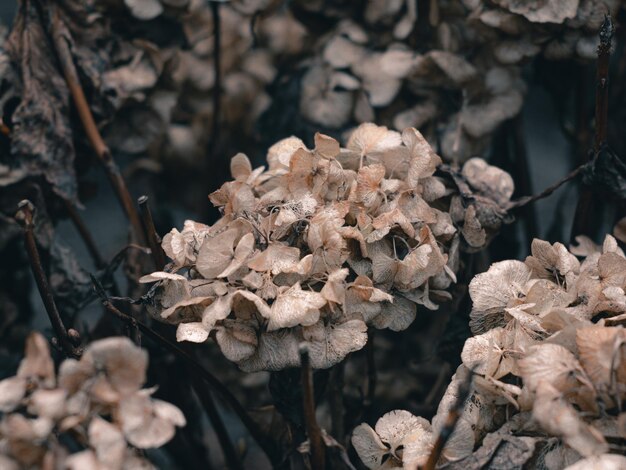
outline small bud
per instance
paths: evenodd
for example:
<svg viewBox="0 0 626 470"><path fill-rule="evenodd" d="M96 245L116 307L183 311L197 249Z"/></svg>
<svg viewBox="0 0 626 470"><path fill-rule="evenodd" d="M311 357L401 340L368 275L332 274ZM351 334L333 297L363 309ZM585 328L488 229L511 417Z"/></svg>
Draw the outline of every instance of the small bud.
<svg viewBox="0 0 626 470"><path fill-rule="evenodd" d="M68 335L70 339L71 342L76 346L80 345L81 341L81 338L79 332L73 328L69 328L68 331Z"/></svg>

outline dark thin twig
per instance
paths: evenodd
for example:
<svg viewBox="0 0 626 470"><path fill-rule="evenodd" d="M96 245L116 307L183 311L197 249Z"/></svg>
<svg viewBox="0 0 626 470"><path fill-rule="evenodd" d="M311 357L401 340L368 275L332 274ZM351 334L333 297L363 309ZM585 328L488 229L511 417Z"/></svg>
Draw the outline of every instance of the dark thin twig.
<svg viewBox="0 0 626 470"><path fill-rule="evenodd" d="M221 105L221 29L220 2L216 1L210 2L214 28L214 73L213 104L213 111L212 134L209 143L209 157L214 159L214 153L217 148L217 144L219 140Z"/></svg>
<svg viewBox="0 0 626 470"><path fill-rule="evenodd" d="M365 346L367 365L367 382L366 393L364 403L365 408L369 410L373 403L375 396L377 381L377 375L374 351L374 330L370 329L368 332L368 339Z"/></svg>
<svg viewBox="0 0 626 470"><path fill-rule="evenodd" d="M301 367L301 377L303 393L303 406L306 430L310 445L310 456L311 468L314 470L323 470L325 467L325 447L323 437L315 413L315 405L313 377L310 361L308 346L305 344L301 344L299 349L300 353Z"/></svg>
<svg viewBox="0 0 626 470"><path fill-rule="evenodd" d="M611 51L611 43L614 30L610 14L606 16L599 33L600 41L598 48L598 58L596 74L596 90L595 127L594 150L595 153L599 152L602 146L606 144L608 129L609 75L609 66Z"/></svg>
<svg viewBox="0 0 626 470"><path fill-rule="evenodd" d="M243 470L243 465L237 452L231 440L226 427L219 413L210 391L207 388L206 382L199 380L191 366L186 366L189 372L189 376L192 377L194 389L205 410L212 425L222 448L225 460L229 469L234 470Z"/></svg>
<svg viewBox="0 0 626 470"><path fill-rule="evenodd" d="M442 427L430 453L427 462L419 470L434 470L439 459L443 451L444 447L451 435L454 431L457 423L462 414L465 402L470 392L470 387L472 379L472 371L467 371L467 378L461 379L459 385L457 399L448 413Z"/></svg>
<svg viewBox="0 0 626 470"><path fill-rule="evenodd" d="M142 223L145 237L151 250L152 257L157 270L162 270L166 263L166 259L165 254L161 246L161 239L156 231L150 208L148 203L149 199L147 196L143 195L137 200L140 208Z"/></svg>
<svg viewBox="0 0 626 470"><path fill-rule="evenodd" d="M277 464L281 462L281 456L279 456L276 448L271 440L267 438L257 424L248 414L240 403L222 383L211 373L207 370L194 358L186 352L156 332L140 321L116 308L107 297L102 287L97 280L92 275L92 282L106 309L125 323L129 323L138 328L146 335L185 361L191 369L206 381L212 388L231 408L235 412L250 434L264 451L273 464Z"/></svg>
<svg viewBox="0 0 626 470"><path fill-rule="evenodd" d="M76 208L68 199L63 198L63 203L70 218L82 239L97 269L103 269L106 267L106 263L97 246L93 237Z"/></svg>
<svg viewBox="0 0 626 470"><path fill-rule="evenodd" d="M62 350L66 356L76 358L81 356L81 349L75 347L69 333L64 324L56 305L55 301L42 265L33 230L34 226L33 220L34 206L29 200L22 200L18 206L18 211L15 217L18 222L23 226L25 244L31 267L41 297L50 321Z"/></svg>
<svg viewBox="0 0 626 470"><path fill-rule="evenodd" d="M607 15L599 31L600 43L597 50L598 58L596 71L595 122L594 145L593 151L588 153L588 160L593 161L606 143L608 123L608 106L609 66L611 43L614 30L610 15ZM593 214L593 207L594 191L590 188L583 188L576 207L570 238L574 239L578 235L590 233L591 218Z"/></svg>
<svg viewBox="0 0 626 470"><path fill-rule="evenodd" d="M585 169L589 164L584 164L577 167L562 179L542 191L541 193L531 196L522 197L510 202L507 207L507 210L515 209L523 207L531 203L549 196L561 186L577 177L579 173Z"/></svg>
<svg viewBox="0 0 626 470"><path fill-rule="evenodd" d="M332 368L330 375L329 390L329 401L332 419L332 425L331 429L333 437L339 441L342 445L344 444L345 430L344 418L345 414L343 397L344 377L344 362L341 362Z"/></svg>
<svg viewBox="0 0 626 470"><path fill-rule="evenodd" d="M89 141L99 159L103 165L112 186L125 212L131 223L137 242L143 242L140 219L132 198L120 171L98 129L81 85L67 39L63 33L62 21L59 16L58 9L53 6L52 21L52 38L67 85Z"/></svg>

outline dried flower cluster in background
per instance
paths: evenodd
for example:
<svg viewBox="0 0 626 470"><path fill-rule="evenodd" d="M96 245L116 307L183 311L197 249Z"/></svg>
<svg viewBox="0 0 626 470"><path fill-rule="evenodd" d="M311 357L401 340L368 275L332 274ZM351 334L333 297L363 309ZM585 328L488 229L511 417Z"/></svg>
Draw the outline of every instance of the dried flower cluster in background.
<svg viewBox="0 0 626 470"><path fill-rule="evenodd" d="M417 3L412 1L384 1L370 0L361 8L350 2L316 1L295 1L294 8L327 18L337 24L328 31L315 29L316 23L306 24L312 47L298 67L279 78L284 83L302 75L298 98L302 116L315 125L331 130L340 130L362 122L373 121L399 130L415 126L431 141L439 138L441 155L446 160L464 161L471 156L485 154L495 131L502 123L518 114L523 104L525 85L521 72L522 65L541 53L550 60L575 58L583 60L595 59L598 30L607 12L616 10L618 2L565 0L561 2L530 1L526 2L454 0L431 2L427 14L417 11Z"/></svg>
<svg viewBox="0 0 626 470"><path fill-rule="evenodd" d="M623 327L626 320L626 258L613 237L607 236L601 248L582 236L570 253L563 244L534 240L531 254L524 262L510 260L494 263L487 272L476 275L468 287L473 304L470 326L474 335L466 341L462 354L462 363L447 390L431 423L406 411L394 411L382 417L374 430L365 423L354 430L352 441L359 455L368 468L393 468L382 464L385 455L404 469L423 464L456 399L460 384L470 370L474 375L473 386L456 427L442 453L442 462L459 462L451 468L474 468L473 464L489 461L501 452L517 465L531 464L532 468L551 469L618 469L626 466L620 445L626 438L626 416L622 408L626 395L626 331ZM498 446L515 446L517 451L508 453ZM585 257L581 263L575 255Z"/></svg>
<svg viewBox="0 0 626 470"><path fill-rule="evenodd" d="M143 389L148 361L147 353L132 343L128 338L114 337L92 342L84 352L80 360L68 359L63 362L56 375L46 338L34 332L27 340L25 355L15 376L0 381L0 468L7 470L34 468L64 468L75 470L102 468L113 470L145 468L154 468L137 449L157 448L171 440L177 427L184 426L187 422L180 410L172 404L151 397L155 389Z"/></svg>
<svg viewBox="0 0 626 470"><path fill-rule="evenodd" d="M341 361L348 353L362 348L367 340L366 325L398 331L406 329L415 318L417 304L437 310L437 302L451 297L445 290L457 277L460 245L472 249L482 248L501 225L513 187L511 176L479 159L469 160L455 179L465 187L463 199L453 181L433 175L441 160L418 131L409 127L402 134L366 122L354 131L344 148L328 136L316 133L314 150L307 149L301 140L293 137L278 142L268 150L268 168L253 169L247 157L240 153L230 161L233 179L209 197L224 215L211 227L188 220L182 232L174 228L163 240L163 249L173 261L170 272L157 272L143 278L143 282L159 282L154 299L157 318L178 325L178 341L205 342L212 333L225 356L247 371L280 369L299 365L298 344L305 340L310 345L313 368L327 368Z"/></svg>

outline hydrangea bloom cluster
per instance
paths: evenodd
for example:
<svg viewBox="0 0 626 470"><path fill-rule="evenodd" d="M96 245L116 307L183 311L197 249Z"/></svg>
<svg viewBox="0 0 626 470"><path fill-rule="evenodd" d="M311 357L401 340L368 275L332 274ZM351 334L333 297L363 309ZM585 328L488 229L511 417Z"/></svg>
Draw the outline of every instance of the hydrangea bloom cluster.
<svg viewBox="0 0 626 470"><path fill-rule="evenodd" d="M601 248L585 238L579 238L580 244L569 252L563 244L534 240L531 255L524 262L511 260L494 263L487 272L477 275L470 284L470 293L473 303L470 326L474 335L464 345L461 365L444 395L432 424L405 411L393 412L380 419L374 431L365 423L354 430L353 443L363 462L370 468L393 468L381 464L384 455L391 454L398 466L407 468L427 456L439 429L455 401L463 375L473 372L474 378L471 395L466 402L460 419L443 453L443 461L460 461L460 465L493 457L502 441L514 442L523 464L533 456L533 468L560 469L602 468L615 469L626 467L619 445L626 437L626 415L621 407L626 397L626 331L623 327L626 320L626 258L613 237L607 236ZM390 438L386 429L392 420L395 431ZM401 443L405 454L393 452ZM574 254L586 257L581 263Z"/></svg>
<svg viewBox="0 0 626 470"><path fill-rule="evenodd" d="M367 325L399 331L408 327L415 317L417 303L436 310L438 301L450 297L445 290L455 279L461 245L478 250L499 228L514 186L509 175L477 158L469 161L454 179L433 176L440 160L417 129L406 129L402 134L367 122L353 132L345 148L328 136L317 133L312 151L295 137L284 139L268 149L268 169L252 168L246 156L238 153L230 162L233 179L209 197L224 215L211 227L188 220L180 233L176 228L163 238L163 248L172 261L170 270L143 277L142 282L159 282L153 296L156 318L178 325L178 341L204 342L213 334L224 355L247 371L282 369L299 365L298 343L309 342L313 368L326 368L342 360L349 353L365 346Z"/></svg>
<svg viewBox="0 0 626 470"><path fill-rule="evenodd" d="M503 122L517 115L523 105L525 85L521 72L522 65L540 54L551 60L564 59L590 60L595 58L599 29L605 14L619 10L619 2L598 0L520 1L498 0L451 0L432 2L418 13L416 2L368 0L357 5L352 2L297 0L293 7L337 23L332 29L319 32L315 23L306 26L313 46L299 66L283 73L297 81L301 79L299 96L300 112L305 119L317 126L340 130L361 122L374 121L400 130L409 127L417 127L429 138L439 136L443 159L463 161L488 149L494 132Z"/></svg>
<svg viewBox="0 0 626 470"><path fill-rule="evenodd" d="M134 450L160 447L174 437L176 426L184 426L186 422L182 412L175 405L150 397L155 389L143 389L148 361L147 353L122 336L92 342L79 360L65 359L56 375L46 339L38 333L33 333L27 340L26 353L15 376L0 381L0 469L15 470L31 468L65 468L73 470L103 468L114 470L154 467Z"/></svg>

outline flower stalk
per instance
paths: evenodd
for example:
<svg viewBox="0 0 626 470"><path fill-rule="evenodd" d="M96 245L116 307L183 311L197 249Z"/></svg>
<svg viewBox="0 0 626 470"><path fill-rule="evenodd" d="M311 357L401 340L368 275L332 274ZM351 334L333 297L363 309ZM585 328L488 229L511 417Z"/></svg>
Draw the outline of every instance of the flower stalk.
<svg viewBox="0 0 626 470"><path fill-rule="evenodd" d="M313 378L308 347L305 343L300 346L301 370L301 375L303 394L303 406L306 430L310 445L311 468L314 470L323 470L325 467L325 448L321 430L317 421L315 413L315 404Z"/></svg>

